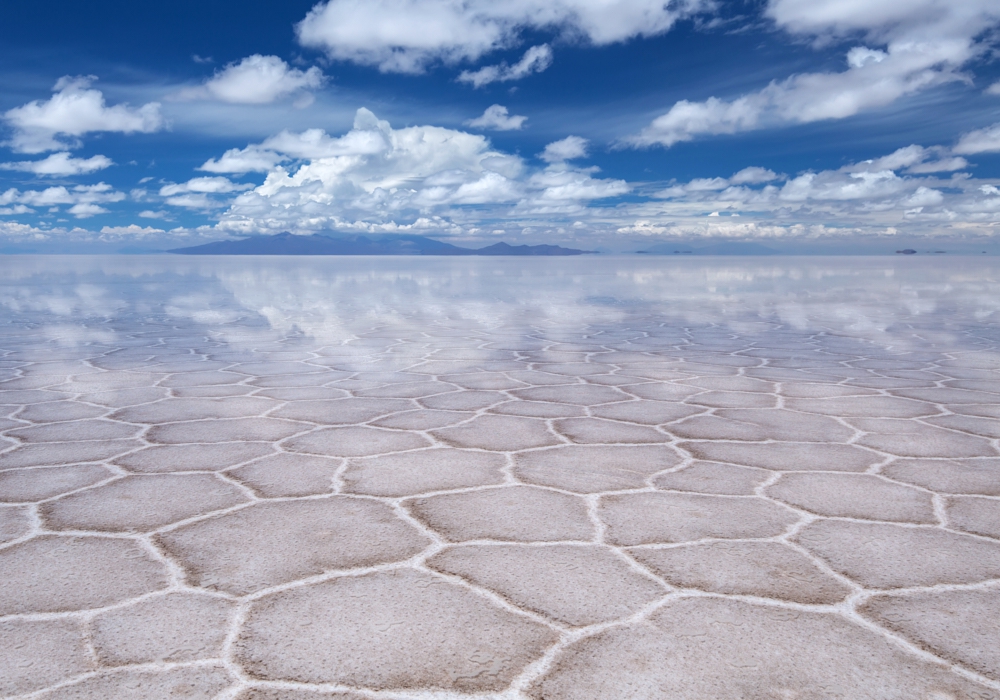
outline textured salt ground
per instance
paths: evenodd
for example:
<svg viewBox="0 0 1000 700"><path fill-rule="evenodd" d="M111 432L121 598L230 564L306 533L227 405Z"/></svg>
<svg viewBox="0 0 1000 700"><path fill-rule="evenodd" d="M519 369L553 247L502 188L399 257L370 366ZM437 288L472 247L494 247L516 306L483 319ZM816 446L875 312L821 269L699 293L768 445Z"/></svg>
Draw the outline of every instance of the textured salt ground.
<svg viewBox="0 0 1000 700"><path fill-rule="evenodd" d="M986 321L961 325L945 349L917 327L908 349L756 319L748 309L741 330L637 315L615 320L487 327L470 321L360 328L335 341L246 323L208 328L192 319L122 315L111 331L82 342L55 342L27 315L0 341L0 698L210 698L247 700L709 698L1000 699L1000 444L1000 332Z"/></svg>

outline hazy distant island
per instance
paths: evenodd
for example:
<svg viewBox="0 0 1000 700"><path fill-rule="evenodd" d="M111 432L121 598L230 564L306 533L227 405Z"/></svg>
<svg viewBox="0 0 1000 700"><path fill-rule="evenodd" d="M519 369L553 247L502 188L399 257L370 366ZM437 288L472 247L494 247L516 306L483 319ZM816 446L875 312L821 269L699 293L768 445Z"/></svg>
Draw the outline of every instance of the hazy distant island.
<svg viewBox="0 0 1000 700"><path fill-rule="evenodd" d="M513 246L503 242L477 249L465 248L418 235L334 236L321 234L297 235L286 232L271 236L255 236L239 240L215 242L197 246L173 249L165 252L186 255L431 255L454 256L562 256L593 254L597 252L562 247L557 245L527 245Z"/></svg>
<svg viewBox="0 0 1000 700"><path fill-rule="evenodd" d="M752 242L731 241L698 248L673 244L657 244L636 252L640 254L658 255L681 254L708 255L777 255L780 251Z"/></svg>

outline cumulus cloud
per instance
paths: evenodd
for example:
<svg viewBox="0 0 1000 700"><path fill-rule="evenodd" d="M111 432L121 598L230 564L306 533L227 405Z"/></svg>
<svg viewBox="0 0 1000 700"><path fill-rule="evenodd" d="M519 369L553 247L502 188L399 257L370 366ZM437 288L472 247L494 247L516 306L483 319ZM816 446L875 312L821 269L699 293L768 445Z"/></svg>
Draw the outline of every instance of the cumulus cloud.
<svg viewBox="0 0 1000 700"><path fill-rule="evenodd" d="M854 46L845 56L847 69L840 72L806 73L775 81L763 89L731 99L714 97L698 102L682 100L625 143L637 146L661 145L669 146L705 135L730 134L792 123L796 124L843 118L888 105L899 99L947 82L966 80L960 69L971 59L979 55L985 46L976 39L1000 20L1000 6L991 0L971 0L959 3L934 0L859 3L852 0L770 0L766 12L779 27L796 36L810 38L819 43L860 35L871 45Z"/></svg>
<svg viewBox="0 0 1000 700"><path fill-rule="evenodd" d="M182 90L177 96L182 99L211 99L234 104L268 104L297 93L301 97L309 95L308 91L317 89L322 86L325 78L320 68L312 67L305 71L292 68L279 57L254 54L236 63L229 64L200 86ZM298 103L304 106L311 100L307 98Z"/></svg>
<svg viewBox="0 0 1000 700"><path fill-rule="evenodd" d="M227 194L244 191L252 188L253 184L243 183L235 183L224 177L201 177L192 179L182 183L173 183L162 186L159 191L159 195L166 198L165 202L170 205L180 207L195 209L205 209L220 208L226 206L228 202L221 201L209 195Z"/></svg>
<svg viewBox="0 0 1000 700"><path fill-rule="evenodd" d="M741 170L733 175L729 180L732 184L759 184L774 181L780 177L770 169L755 166L751 166Z"/></svg>
<svg viewBox="0 0 1000 700"><path fill-rule="evenodd" d="M1000 81L998 81L993 83L984 90L985 93L989 95L1000 95Z"/></svg>
<svg viewBox="0 0 1000 700"><path fill-rule="evenodd" d="M580 137L571 135L561 140L553 142L547 145L544 150L539 156L543 160L550 163L557 163L580 158L586 157L588 143L587 139Z"/></svg>
<svg viewBox="0 0 1000 700"><path fill-rule="evenodd" d="M8 145L18 152L34 153L78 147L80 136L91 132L150 133L163 129L164 123L159 103L152 102L135 109L125 104L107 106L103 93L89 86L97 78L87 77L64 77L55 84L53 97L46 101L36 100L7 111L2 118L14 133Z"/></svg>
<svg viewBox="0 0 1000 700"><path fill-rule="evenodd" d="M955 153L968 155L980 153L1000 151L1000 121L988 127L969 132L963 135L953 149Z"/></svg>
<svg viewBox="0 0 1000 700"><path fill-rule="evenodd" d="M939 147L926 148L915 144L897 150L889 155L859 163L852 167L854 171L868 170L872 171L887 170L904 170L909 173L932 173L957 171L968 167L968 162L963 157L950 155L946 149Z"/></svg>
<svg viewBox="0 0 1000 700"><path fill-rule="evenodd" d="M545 71L552 63L552 49L546 44L529 48L520 61L510 66L505 63L483 67L475 71L463 71L458 77L458 81L468 83L477 88L493 82L506 82L521 79L531 74Z"/></svg>
<svg viewBox="0 0 1000 700"><path fill-rule="evenodd" d="M73 187L59 186L38 190L21 191L15 188L9 189L0 195L0 205L17 204L24 208L18 213L28 213L32 211L29 207L47 207L51 209L69 204L68 212L78 218L86 218L109 211L100 204L123 201L126 194L115 190L111 185L102 182L94 185L78 185Z"/></svg>
<svg viewBox="0 0 1000 700"><path fill-rule="evenodd" d="M503 131L514 130L518 130L522 128L528 117L520 115L509 115L508 108L498 104L494 104L486 109L481 116L465 122L466 125L476 128L498 130Z"/></svg>
<svg viewBox="0 0 1000 700"><path fill-rule="evenodd" d="M420 73L433 61L453 62L477 59L494 50L516 45L523 30L555 31L568 39L581 39L596 45L604 45L642 36L654 36L668 31L679 18L691 15L709 4L706 0L682 0L666 3L661 0L562 0L555 2L544 0L522 0L516 3L481 0L330 0L316 5L295 28L301 45L326 51L330 58L374 66L385 72Z"/></svg>
<svg viewBox="0 0 1000 700"><path fill-rule="evenodd" d="M230 149L217 159L210 159L200 166L199 170L216 173L244 174L250 172L266 172L272 169L285 158L276 152L256 146L249 146L243 149Z"/></svg>
<svg viewBox="0 0 1000 700"><path fill-rule="evenodd" d="M286 131L244 149L249 153L267 152L280 161L268 174L262 185L238 195L219 223L220 229L234 233L262 233L289 230L304 232L333 228L363 232L391 232L460 233L466 225L474 229L483 214L506 220L513 216L571 212L585 209L590 200L613 196L628 190L626 182L596 178L596 168L577 169L560 160L543 170L529 168L519 157L493 149L482 135L434 126L417 126L395 129L366 109L360 109L350 132L336 137L318 129L298 133Z"/></svg>
<svg viewBox="0 0 1000 700"><path fill-rule="evenodd" d="M67 176L85 174L108 168L115 163L104 155L96 155L90 158L74 158L67 152L53 153L42 160L0 163L0 168L8 170L15 170L29 172L39 175L52 176Z"/></svg>
<svg viewBox="0 0 1000 700"><path fill-rule="evenodd" d="M107 236L120 237L141 238L152 235L164 234L165 230L148 226L142 227L135 224L131 224L126 226L105 226L99 231L102 235Z"/></svg>

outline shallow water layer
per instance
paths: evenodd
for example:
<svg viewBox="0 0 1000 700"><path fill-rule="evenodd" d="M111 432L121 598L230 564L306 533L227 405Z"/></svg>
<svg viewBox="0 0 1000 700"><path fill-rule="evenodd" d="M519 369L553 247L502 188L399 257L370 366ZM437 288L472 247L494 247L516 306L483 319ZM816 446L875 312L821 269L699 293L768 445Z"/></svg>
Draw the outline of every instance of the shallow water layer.
<svg viewBox="0 0 1000 700"><path fill-rule="evenodd" d="M0 257L0 697L291 700L382 698L658 699L819 698L933 700L1000 697L1000 407L1000 266L975 258L715 258L592 257L555 259L44 257Z"/></svg>

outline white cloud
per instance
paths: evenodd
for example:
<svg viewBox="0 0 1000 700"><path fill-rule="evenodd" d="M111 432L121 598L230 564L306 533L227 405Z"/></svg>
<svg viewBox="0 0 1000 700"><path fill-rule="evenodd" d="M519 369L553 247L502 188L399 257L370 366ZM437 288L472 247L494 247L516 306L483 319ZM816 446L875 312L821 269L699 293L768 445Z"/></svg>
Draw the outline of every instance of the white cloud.
<svg viewBox="0 0 1000 700"><path fill-rule="evenodd" d="M98 155L85 159L71 157L68 152L53 153L42 160L0 163L0 168L8 170L16 170L30 172L38 175L63 176L86 174L107 168L114 164L110 159L102 155Z"/></svg>
<svg viewBox="0 0 1000 700"><path fill-rule="evenodd" d="M226 173L241 174L249 172L266 172L270 170L285 158L276 152L253 146L249 146L244 149L230 149L217 159L210 159L197 169L215 173Z"/></svg>
<svg viewBox="0 0 1000 700"><path fill-rule="evenodd" d="M108 213L109 210L99 205L91 203L85 203L81 202L70 207L69 212L78 218L88 218L100 214Z"/></svg>
<svg viewBox="0 0 1000 700"><path fill-rule="evenodd" d="M956 153L968 155L987 152L1000 152L1000 122L987 127L972 131L963 135L953 150Z"/></svg>
<svg viewBox="0 0 1000 700"><path fill-rule="evenodd" d="M321 70L314 66L305 71L292 68L279 57L254 54L236 63L229 64L199 87L182 90L178 96L182 99L212 99L235 104L268 104L296 93L300 94L321 87L325 79Z"/></svg>
<svg viewBox="0 0 1000 700"><path fill-rule="evenodd" d="M252 189L254 185L247 183L235 183L224 177L201 177L192 179L183 183L173 183L163 186L159 191L159 195L166 198L165 202L169 205L178 207L194 209L218 209L228 205L229 201L222 201L209 195L228 194Z"/></svg>
<svg viewBox="0 0 1000 700"><path fill-rule="evenodd" d="M520 115L509 115L508 108L498 104L494 104L485 110L482 116L465 122L466 125L476 128L498 130L503 131L514 130L518 130L522 128L528 117Z"/></svg>
<svg viewBox="0 0 1000 700"><path fill-rule="evenodd" d="M464 71L456 78L460 82L470 83L477 88L493 82L504 82L522 79L533 73L542 72L552 65L552 49L546 44L528 48L520 61L511 66L503 63L497 65L485 66L475 71Z"/></svg>
<svg viewBox="0 0 1000 700"><path fill-rule="evenodd" d="M994 0L966 0L957 3L944 0L901 0L870 2L855 0L771 0L766 11L779 27L799 37L811 38L820 43L861 34L866 41L884 49L858 45L846 53L847 71L799 74L771 84L761 90L731 99L713 97L701 102L682 100L625 143L638 146L659 145L668 146L704 135L731 134L768 127L850 117L864 111L884 107L901 98L947 82L968 80L960 71L963 65L983 52L985 45L975 40L1000 20L1000 8Z"/></svg>
<svg viewBox="0 0 1000 700"><path fill-rule="evenodd" d="M261 186L237 196L221 220L219 229L234 233L291 231L306 232L333 228L363 232L398 232L459 233L466 221L473 222L486 215L507 221L510 216L548 216L585 209L587 201L618 195L629 189L623 181L596 178L594 168L578 169L559 161L543 170L529 169L519 157L495 150L484 136L435 126L417 126L395 129L366 109L360 109L352 130L337 138L317 129L299 133L283 132L249 148L272 152L278 157L302 162L294 167L274 166Z"/></svg>
<svg viewBox="0 0 1000 700"><path fill-rule="evenodd" d="M64 205L70 205L68 212L78 218L84 218L109 211L99 205L105 203L119 202L126 198L124 193L114 190L111 185L102 182L94 185L79 185L69 188L65 186L57 186L39 190L20 191L12 187L0 195L0 206L15 203L29 207L58 207Z"/></svg>
<svg viewBox="0 0 1000 700"><path fill-rule="evenodd" d="M892 154L875 159L863 161L855 165L851 169L858 171L904 170L909 173L926 173L949 172L963 169L968 167L968 163L964 158L957 156L950 156L945 149L938 147L926 148L915 144L895 150Z"/></svg>
<svg viewBox="0 0 1000 700"><path fill-rule="evenodd" d="M984 90L985 94L992 95L1000 95L1000 81L996 81Z"/></svg>
<svg viewBox="0 0 1000 700"><path fill-rule="evenodd" d="M751 166L743 169L733 175L729 180L733 184L759 184L773 181L778 179L778 175L769 169L755 166Z"/></svg>
<svg viewBox="0 0 1000 700"><path fill-rule="evenodd" d="M588 141L581 137L571 135L561 140L553 142L547 145L540 157L547 162L552 163L556 163L586 157L587 151Z"/></svg>
<svg viewBox="0 0 1000 700"><path fill-rule="evenodd" d="M192 179L184 183L175 183L162 186L158 194L165 197L185 193L207 193L212 194L229 193L251 189L254 185L247 183L235 183L224 177L201 177Z"/></svg>
<svg viewBox="0 0 1000 700"><path fill-rule="evenodd" d="M692 14L709 4L704 0L683 0L667 3L662 0L579 0L498 2L490 0L330 0L314 7L296 27L299 41L305 46L325 50L331 58L375 66L386 72L420 73L433 61L453 62L476 59L494 50L515 45L522 30L553 30L568 38L579 38L596 45L604 45L641 36L653 36L668 31L677 19Z"/></svg>
<svg viewBox="0 0 1000 700"><path fill-rule="evenodd" d="M135 224L131 224L126 226L104 226L100 231L101 234L107 236L140 238L151 235L160 234L164 234L165 230L152 227L141 227Z"/></svg>
<svg viewBox="0 0 1000 700"><path fill-rule="evenodd" d="M75 147L79 145L78 137L91 132L150 133L160 130L164 125L159 103L152 102L135 109L123 104L107 107L103 93L89 87L95 77L64 77L56 83L53 96L47 101L34 101L7 111L2 119L15 131L9 145L16 151L27 153L38 153ZM71 141L59 140L66 136L73 137Z"/></svg>
<svg viewBox="0 0 1000 700"><path fill-rule="evenodd" d="M168 219L170 214L166 211L158 210L144 210L139 212L138 216L142 218L155 219Z"/></svg>

